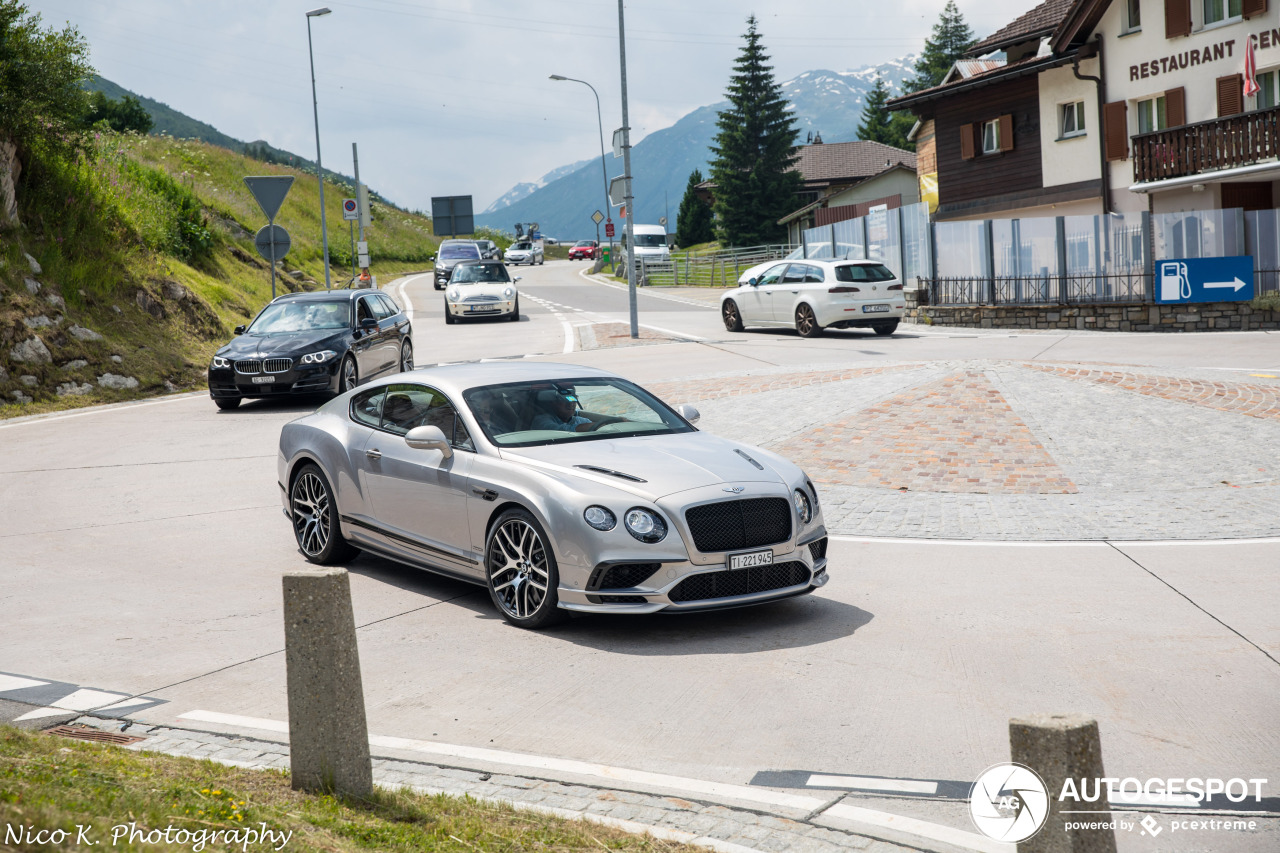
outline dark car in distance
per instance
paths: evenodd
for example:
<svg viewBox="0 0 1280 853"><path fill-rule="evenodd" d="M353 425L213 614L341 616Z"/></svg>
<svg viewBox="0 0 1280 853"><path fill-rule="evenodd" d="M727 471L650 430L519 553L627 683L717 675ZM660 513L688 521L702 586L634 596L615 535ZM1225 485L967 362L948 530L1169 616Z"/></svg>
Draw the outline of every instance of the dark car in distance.
<svg viewBox="0 0 1280 853"><path fill-rule="evenodd" d="M233 409L245 398L278 397L284 395L341 394L366 380L382 375L413 369L413 355L410 320L390 296L375 290L334 290L283 295L269 303L249 325L235 328L236 337L217 351L208 370L209 393L219 409Z"/></svg>

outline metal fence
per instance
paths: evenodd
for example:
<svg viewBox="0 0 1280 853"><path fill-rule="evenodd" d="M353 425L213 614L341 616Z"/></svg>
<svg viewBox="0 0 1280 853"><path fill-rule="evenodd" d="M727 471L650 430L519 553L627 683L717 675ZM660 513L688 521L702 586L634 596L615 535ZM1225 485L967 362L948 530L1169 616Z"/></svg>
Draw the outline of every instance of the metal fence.
<svg viewBox="0 0 1280 853"><path fill-rule="evenodd" d="M669 262L637 258L637 282L642 285L724 286L732 287L737 285L740 275L755 265L784 257L797 247L784 244L774 244L723 250L700 255L689 253L675 255Z"/></svg>
<svg viewBox="0 0 1280 853"><path fill-rule="evenodd" d="M1083 274L1077 275L1044 275L988 278L984 277L947 277L925 280L926 302L933 305L1059 305L1149 302L1153 277L1140 272L1114 275Z"/></svg>

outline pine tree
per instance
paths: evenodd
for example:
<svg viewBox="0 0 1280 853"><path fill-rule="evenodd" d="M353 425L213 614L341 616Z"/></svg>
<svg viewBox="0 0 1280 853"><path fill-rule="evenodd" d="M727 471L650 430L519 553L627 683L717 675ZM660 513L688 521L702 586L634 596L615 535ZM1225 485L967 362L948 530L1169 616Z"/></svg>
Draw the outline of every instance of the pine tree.
<svg viewBox="0 0 1280 853"><path fill-rule="evenodd" d="M754 15L747 19L746 43L737 58L727 92L730 107L717 116L718 133L712 145L711 175L716 185L714 207L720 241L726 245L743 246L778 241L785 237L785 228L776 222L797 206L795 195L801 183L801 175L790 169L796 160L795 145L799 133L761 43Z"/></svg>
<svg viewBox="0 0 1280 853"><path fill-rule="evenodd" d="M711 208L696 195L696 186L704 180L700 170L695 169L691 174L678 210L676 241L679 246L688 247L714 240L713 216Z"/></svg>
<svg viewBox="0 0 1280 853"><path fill-rule="evenodd" d="M878 77L867 98L858 130L858 139L873 141L908 150L914 150L914 144L906 139L915 121L908 115L904 123L902 114L890 112L886 106L891 94L882 78Z"/></svg>
<svg viewBox="0 0 1280 853"><path fill-rule="evenodd" d="M960 59L975 40L973 32L965 21L954 0L949 0L933 29L931 37L926 40L923 51L916 63L914 77L905 84L904 89L909 93L939 85L956 60Z"/></svg>

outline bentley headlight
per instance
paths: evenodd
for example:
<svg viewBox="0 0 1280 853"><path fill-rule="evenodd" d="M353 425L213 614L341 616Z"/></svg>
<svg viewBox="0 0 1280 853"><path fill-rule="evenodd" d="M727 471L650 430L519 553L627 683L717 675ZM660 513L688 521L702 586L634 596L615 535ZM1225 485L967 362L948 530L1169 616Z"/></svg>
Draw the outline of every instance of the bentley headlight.
<svg viewBox="0 0 1280 853"><path fill-rule="evenodd" d="M325 350L304 355L298 360L302 364L322 364L336 356L336 352L331 350Z"/></svg>
<svg viewBox="0 0 1280 853"><path fill-rule="evenodd" d="M665 521L657 514L647 509L637 507L628 510L624 517L624 524L630 534L635 538L646 543L655 543L661 541L667 533L667 527Z"/></svg>
<svg viewBox="0 0 1280 853"><path fill-rule="evenodd" d="M607 531L613 529L616 525L616 518L612 512L605 507L593 505L587 508L584 512L584 520L592 527L601 531Z"/></svg>
<svg viewBox="0 0 1280 853"><path fill-rule="evenodd" d="M211 368L217 369L230 368L232 363L230 359L221 356L215 355L212 360Z"/></svg>
<svg viewBox="0 0 1280 853"><path fill-rule="evenodd" d="M808 497L803 491L796 489L793 493L793 502L798 516L802 524L808 524L813 518L812 506Z"/></svg>

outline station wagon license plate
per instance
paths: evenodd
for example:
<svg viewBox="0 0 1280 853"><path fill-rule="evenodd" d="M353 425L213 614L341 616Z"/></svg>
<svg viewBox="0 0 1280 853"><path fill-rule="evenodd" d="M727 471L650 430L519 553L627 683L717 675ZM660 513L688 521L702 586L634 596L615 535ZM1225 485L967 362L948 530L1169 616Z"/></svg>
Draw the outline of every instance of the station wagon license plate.
<svg viewBox="0 0 1280 853"><path fill-rule="evenodd" d="M728 568L732 570L743 569L773 564L773 553L771 549L764 550L741 554L731 555L728 561Z"/></svg>
<svg viewBox="0 0 1280 853"><path fill-rule="evenodd" d="M863 311L866 313L876 313L887 312L890 310L890 306L886 304L877 304L873 305L867 305L863 306Z"/></svg>
<svg viewBox="0 0 1280 853"><path fill-rule="evenodd" d="M270 384L276 381L275 377L271 376L254 376L251 381L255 384Z"/></svg>

